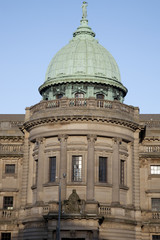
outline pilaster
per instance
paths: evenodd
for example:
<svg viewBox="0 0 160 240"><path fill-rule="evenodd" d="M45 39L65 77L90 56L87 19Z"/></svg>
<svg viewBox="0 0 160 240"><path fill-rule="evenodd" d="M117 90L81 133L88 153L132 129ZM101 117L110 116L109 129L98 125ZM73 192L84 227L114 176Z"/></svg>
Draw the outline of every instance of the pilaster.
<svg viewBox="0 0 160 240"><path fill-rule="evenodd" d="M59 175L59 181L61 181L61 199L62 201L66 199L66 179L67 178L63 177L65 173L66 176L67 170L67 140L68 136L64 134L65 135L60 135L59 134L58 139L60 142L60 158Z"/></svg>
<svg viewBox="0 0 160 240"><path fill-rule="evenodd" d="M120 204L120 191L119 187L120 183L120 165L119 148L119 144L121 144L121 139L117 138L114 138L113 141L113 151L112 168L112 186L113 184L112 193L112 204L115 205Z"/></svg>
<svg viewBox="0 0 160 240"><path fill-rule="evenodd" d="M22 180L21 197L21 203L23 207L26 205L27 201L27 193L28 185L29 165L29 155L30 149L29 134L26 130L25 132L24 147L23 167L22 170Z"/></svg>
<svg viewBox="0 0 160 240"><path fill-rule="evenodd" d="M133 142L129 142L127 148L128 146L128 153L127 168L127 185L129 188L128 195L127 195L128 197L127 202L129 205L133 205Z"/></svg>
<svg viewBox="0 0 160 240"><path fill-rule="evenodd" d="M134 205L138 210L140 207L140 171L139 154L139 130L138 128L134 134L134 138L133 153L134 157L133 166L133 197Z"/></svg>
<svg viewBox="0 0 160 240"><path fill-rule="evenodd" d="M45 140L44 138L41 138L37 139L37 140L39 148L38 155L38 171L37 186L37 202L42 202L43 200L43 191L44 175L44 144Z"/></svg>
<svg viewBox="0 0 160 240"><path fill-rule="evenodd" d="M88 142L88 146L87 161L87 194L86 194L88 202L89 201L94 201L94 180L95 164L95 159L94 148L95 142L97 138L95 135L88 135L87 138Z"/></svg>

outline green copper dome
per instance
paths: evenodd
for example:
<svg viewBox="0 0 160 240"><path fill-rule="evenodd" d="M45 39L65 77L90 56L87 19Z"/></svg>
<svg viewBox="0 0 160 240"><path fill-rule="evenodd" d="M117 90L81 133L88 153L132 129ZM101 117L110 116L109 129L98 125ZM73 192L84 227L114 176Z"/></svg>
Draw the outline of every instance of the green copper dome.
<svg viewBox="0 0 160 240"><path fill-rule="evenodd" d="M48 92L53 90L53 86L57 85L78 83L99 84L101 85L101 92L104 85L112 88L113 87L120 91L119 94L122 98L126 95L127 89L122 85L121 80L119 69L117 64L115 60L109 52L101 45L98 42L95 38L95 34L92 30L88 25L88 21L86 18L87 15L86 10L86 2L84 2L82 6L83 10L83 14L80 26L77 29L73 34L72 40L55 55L51 61L49 65L47 70L44 84L39 88L40 93L46 95L50 94L50 98L47 97L47 99L51 99L51 94L53 99L55 95ZM69 96L63 93L62 95L64 95L68 97L72 97L71 94ZM60 92L65 91L61 86ZM83 87L79 85L79 89Z"/></svg>

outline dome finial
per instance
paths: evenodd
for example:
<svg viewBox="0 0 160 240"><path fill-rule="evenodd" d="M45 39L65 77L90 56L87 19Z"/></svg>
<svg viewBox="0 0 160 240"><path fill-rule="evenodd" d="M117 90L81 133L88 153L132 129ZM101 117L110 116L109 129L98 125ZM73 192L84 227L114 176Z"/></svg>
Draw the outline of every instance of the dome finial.
<svg viewBox="0 0 160 240"><path fill-rule="evenodd" d="M87 9L88 3L85 1L84 0L82 6L82 10L83 16L82 14L82 19L86 19L87 15Z"/></svg>

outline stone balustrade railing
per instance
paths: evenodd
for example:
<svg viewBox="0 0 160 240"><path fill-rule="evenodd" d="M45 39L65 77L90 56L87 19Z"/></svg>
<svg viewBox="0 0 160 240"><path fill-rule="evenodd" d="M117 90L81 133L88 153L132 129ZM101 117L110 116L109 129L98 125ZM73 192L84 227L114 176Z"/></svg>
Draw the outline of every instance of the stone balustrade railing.
<svg viewBox="0 0 160 240"><path fill-rule="evenodd" d="M153 212L152 215L152 219L160 219L160 212Z"/></svg>
<svg viewBox="0 0 160 240"><path fill-rule="evenodd" d="M21 145L8 144L4 145L6 144L0 144L0 154L22 154L23 150L23 146Z"/></svg>
<svg viewBox="0 0 160 240"><path fill-rule="evenodd" d="M12 220L17 217L18 217L18 211L14 210L7 210L3 209L5 210L0 210L0 220L3 220L1 219L6 220Z"/></svg>
<svg viewBox="0 0 160 240"><path fill-rule="evenodd" d="M81 98L70 99L66 98L61 98L63 99L52 100L50 101L44 100L39 103L35 105L30 108L30 117L34 114L48 109L48 110L60 108L66 108L68 109L76 107L80 108L91 109L105 109L103 110L118 112L122 114L126 114L131 116L132 117L138 117L139 110L137 109L139 108L134 108L134 107L123 104L118 101L98 100L100 99L91 98L87 99Z"/></svg>
<svg viewBox="0 0 160 240"><path fill-rule="evenodd" d="M146 146L142 146L140 150L140 152L149 153L159 153L160 151L160 145L150 145Z"/></svg>
<svg viewBox="0 0 160 240"><path fill-rule="evenodd" d="M105 206L100 206L99 209L99 214L104 216L111 215L111 207Z"/></svg>

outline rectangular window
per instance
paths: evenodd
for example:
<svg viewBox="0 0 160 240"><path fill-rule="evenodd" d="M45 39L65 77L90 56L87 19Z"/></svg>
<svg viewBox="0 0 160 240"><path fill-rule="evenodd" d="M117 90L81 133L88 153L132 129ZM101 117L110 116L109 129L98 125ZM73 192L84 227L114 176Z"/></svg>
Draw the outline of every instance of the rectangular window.
<svg viewBox="0 0 160 240"><path fill-rule="evenodd" d="M5 167L5 173L8 174L14 174L15 172L15 164L6 164Z"/></svg>
<svg viewBox="0 0 160 240"><path fill-rule="evenodd" d="M82 156L72 156L72 181L78 182L82 181Z"/></svg>
<svg viewBox="0 0 160 240"><path fill-rule="evenodd" d="M107 158L105 157L99 157L99 182L107 182Z"/></svg>
<svg viewBox="0 0 160 240"><path fill-rule="evenodd" d="M160 211L160 198L152 198L151 201L152 207L152 211Z"/></svg>
<svg viewBox="0 0 160 240"><path fill-rule="evenodd" d="M160 235L152 235L152 240L160 240Z"/></svg>
<svg viewBox="0 0 160 240"><path fill-rule="evenodd" d="M3 208L6 209L10 210L13 209L13 197L11 196L7 196L3 198Z"/></svg>
<svg viewBox="0 0 160 240"><path fill-rule="evenodd" d="M151 174L160 174L160 165L152 165L151 168Z"/></svg>
<svg viewBox="0 0 160 240"><path fill-rule="evenodd" d="M122 160L120 162L120 184L124 186L125 184L125 162L126 161Z"/></svg>
<svg viewBox="0 0 160 240"><path fill-rule="evenodd" d="M1 240L11 240L11 233L1 233Z"/></svg>
<svg viewBox="0 0 160 240"><path fill-rule="evenodd" d="M51 182L55 182L56 176L56 157L50 157L49 160L49 181Z"/></svg>

